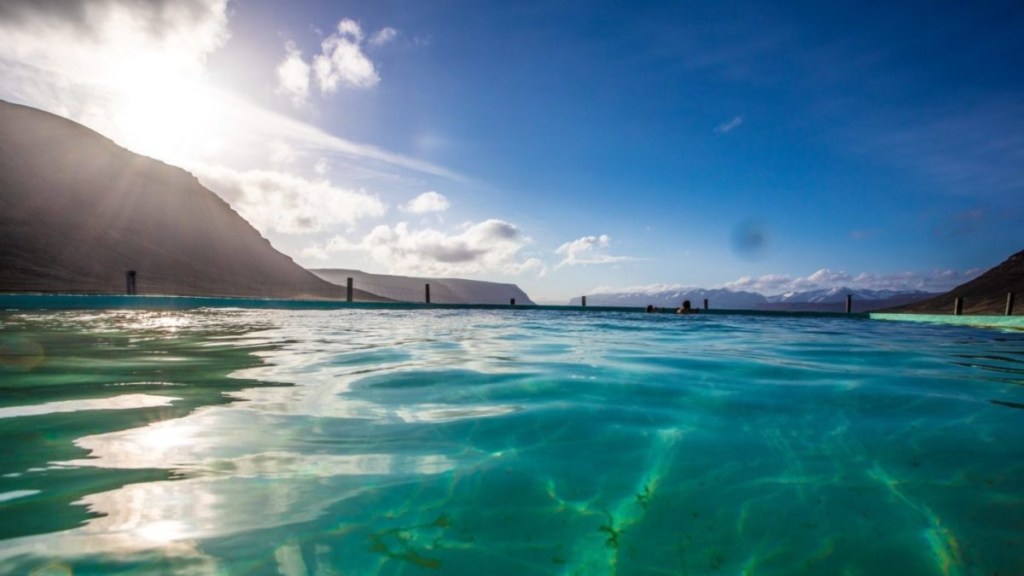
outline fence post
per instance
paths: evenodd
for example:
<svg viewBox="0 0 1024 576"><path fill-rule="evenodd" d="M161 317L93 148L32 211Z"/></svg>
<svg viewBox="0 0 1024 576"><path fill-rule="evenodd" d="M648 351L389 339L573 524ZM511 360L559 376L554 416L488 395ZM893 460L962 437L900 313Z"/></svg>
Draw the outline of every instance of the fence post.
<svg viewBox="0 0 1024 576"><path fill-rule="evenodd" d="M581 300L582 302L582 307L586 307L586 296L582 296Z"/></svg>
<svg viewBox="0 0 1024 576"><path fill-rule="evenodd" d="M126 273L126 295L137 295L137 281L136 283L137 274L135 270L128 270Z"/></svg>
<svg viewBox="0 0 1024 576"><path fill-rule="evenodd" d="M1013 315L1014 299L1014 292L1008 292L1006 302L1005 315L1009 316Z"/></svg>
<svg viewBox="0 0 1024 576"><path fill-rule="evenodd" d="M845 310L847 314L851 313L852 309L852 295L848 294L846 296L846 305Z"/></svg>
<svg viewBox="0 0 1024 576"><path fill-rule="evenodd" d="M709 299L705 298L703 300L703 307L706 311L708 308L708 300Z"/></svg>
<svg viewBox="0 0 1024 576"><path fill-rule="evenodd" d="M353 280L352 276L347 278L346 293L346 302L353 302Z"/></svg>
<svg viewBox="0 0 1024 576"><path fill-rule="evenodd" d="M954 304L954 315L958 316L962 314L963 304L963 297L956 297Z"/></svg>
<svg viewBox="0 0 1024 576"><path fill-rule="evenodd" d="M428 283L426 284L425 285L425 302L429 304L431 302L430 293L430 284Z"/></svg>

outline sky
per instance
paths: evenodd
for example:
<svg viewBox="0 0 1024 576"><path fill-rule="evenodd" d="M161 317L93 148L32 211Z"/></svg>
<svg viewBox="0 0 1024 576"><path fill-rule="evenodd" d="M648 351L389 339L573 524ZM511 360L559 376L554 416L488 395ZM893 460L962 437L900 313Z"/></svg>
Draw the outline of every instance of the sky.
<svg viewBox="0 0 1024 576"><path fill-rule="evenodd" d="M184 168L224 199L284 253L303 266L422 276L450 276L516 283L538 302L556 303L597 291L698 287L745 289L774 295L800 286L946 290L1024 248L1024 6L1010 2L575 2L190 0L4 0L0 5L0 99L41 108L85 124L127 148Z"/></svg>

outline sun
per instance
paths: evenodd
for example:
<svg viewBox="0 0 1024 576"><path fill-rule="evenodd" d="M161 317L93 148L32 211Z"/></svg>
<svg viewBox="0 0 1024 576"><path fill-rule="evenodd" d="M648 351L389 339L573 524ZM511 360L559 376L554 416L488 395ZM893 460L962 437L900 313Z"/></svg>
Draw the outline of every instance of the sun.
<svg viewBox="0 0 1024 576"><path fill-rule="evenodd" d="M134 78L121 85L113 120L117 142L132 151L178 166L191 166L215 154L222 148L224 139L223 123L224 113L222 99L217 91L198 78L182 75L175 77Z"/></svg>

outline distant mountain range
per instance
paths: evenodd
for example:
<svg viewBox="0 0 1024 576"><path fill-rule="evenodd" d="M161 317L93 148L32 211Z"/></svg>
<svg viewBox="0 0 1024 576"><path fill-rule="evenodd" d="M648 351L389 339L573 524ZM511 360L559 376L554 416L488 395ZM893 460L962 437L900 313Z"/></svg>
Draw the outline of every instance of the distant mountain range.
<svg viewBox="0 0 1024 576"><path fill-rule="evenodd" d="M129 151L84 126L40 110L0 101L0 292L46 292L124 295L128 288L128 271L134 271L137 294L151 294L319 299L346 299L346 288L311 273L277 250L216 194L202 186L195 177L181 169ZM436 284L434 302L495 303L532 303L524 293L513 285L470 281L429 280ZM421 302L424 279L366 275L354 287L353 299L361 301L409 300ZM419 284L421 291L406 294L407 287Z"/></svg>
<svg viewBox="0 0 1024 576"><path fill-rule="evenodd" d="M850 295L852 299L851 306L853 312L875 311L914 302L933 297L936 293L914 290L901 291L889 290L854 289L843 287L834 287L827 289L822 289L799 292L792 292L781 295L767 297L769 303L760 305L755 309L770 310L811 311L845 311L846 297Z"/></svg>
<svg viewBox="0 0 1024 576"><path fill-rule="evenodd" d="M893 307L935 296L935 294L921 291L904 291L853 289L842 287L831 288L766 296L755 292L718 289L687 288L658 291L629 291L613 293L599 293L586 296L588 305L599 306L639 307L650 305L658 307L677 308L683 300L690 300L693 306L699 308L703 306L703 300L707 299L710 307L722 309L798 311L845 311L846 295L852 295L852 309L859 312ZM570 300L570 305L581 305L581 297Z"/></svg>
<svg viewBox="0 0 1024 576"><path fill-rule="evenodd" d="M678 308L683 300L690 300L695 307L701 307L703 299L707 297L710 306L732 309L752 309L757 305L767 303L767 299L763 295L751 292L721 289L683 288L651 292L641 291L606 292L587 295L587 305L592 306L642 307L650 304L659 307ZM570 300L569 305L579 305L583 302L580 297L575 297Z"/></svg>
<svg viewBox="0 0 1024 576"><path fill-rule="evenodd" d="M963 298L962 314L1005 314L1008 293L1014 293L1014 315L1024 314L1024 251L1020 251L978 277L941 294L918 291L873 290L838 287L768 296L746 291L734 291L726 289L709 290L694 288L653 291L628 291L587 295L587 305L600 306L642 307L650 304L658 307L675 308L684 300L690 300L694 307L701 308L706 297L709 301L709 307L724 309L799 311L844 311L847 294L852 295L852 311L877 311L930 314L953 314L955 298ZM580 298L572 298L570 305L580 305Z"/></svg>

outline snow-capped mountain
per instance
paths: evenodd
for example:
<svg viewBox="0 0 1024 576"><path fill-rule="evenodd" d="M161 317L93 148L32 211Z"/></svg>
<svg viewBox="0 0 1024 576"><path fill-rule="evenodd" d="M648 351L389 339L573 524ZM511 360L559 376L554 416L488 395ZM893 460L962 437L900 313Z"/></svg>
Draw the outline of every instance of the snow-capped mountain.
<svg viewBox="0 0 1024 576"><path fill-rule="evenodd" d="M845 302L847 295L851 295L855 301L858 300L871 301L886 300L897 297L905 297L923 299L935 295L931 293L917 290L905 291L858 289L845 287L833 287L831 288L788 293L766 297L769 303L822 303Z"/></svg>
<svg viewBox="0 0 1024 576"><path fill-rule="evenodd" d="M594 306L642 307L649 304L659 307L678 307L683 300L690 300L694 307L701 307L705 298L709 300L709 306L733 309L752 309L769 301L764 296L758 293L743 291L734 291L726 289L676 288L667 290L653 292L645 291L632 291L612 293L599 293L587 295L587 305ZM581 299L577 297L570 300L570 305L580 305Z"/></svg>
<svg viewBox="0 0 1024 576"><path fill-rule="evenodd" d="M852 296L853 311L876 310L893 307L929 298L936 294L915 290L902 291L888 290L854 289L843 287L828 288L768 296L753 292L724 289L674 288L663 290L643 290L616 292L604 292L587 295L587 305L592 306L640 307L648 305L670 308L678 307L683 300L690 300L694 307L701 308L706 297L710 308L727 309L830 311L844 311L847 294ZM580 305L581 299L577 297L570 300L569 305Z"/></svg>

